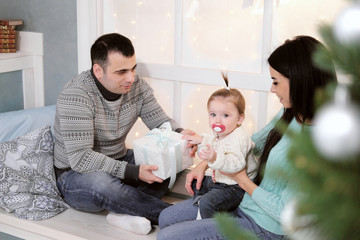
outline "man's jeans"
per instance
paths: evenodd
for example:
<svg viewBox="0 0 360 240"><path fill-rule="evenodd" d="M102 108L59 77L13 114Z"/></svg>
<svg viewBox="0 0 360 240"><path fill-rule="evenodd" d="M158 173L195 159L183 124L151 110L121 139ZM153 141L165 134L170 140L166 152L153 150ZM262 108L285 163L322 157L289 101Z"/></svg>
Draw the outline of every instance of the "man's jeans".
<svg viewBox="0 0 360 240"><path fill-rule="evenodd" d="M81 174L72 170L68 170L57 177L57 185L65 201L72 207L77 210L88 212L98 212L104 210L108 210L111 212L145 217L150 220L153 224L157 225L160 212L167 207L172 205L160 200L168 190L169 179L159 183L148 184L141 181L135 183L127 184L123 181L104 172L94 172ZM128 150L127 155L121 159L127 161L131 164L134 164L133 150Z"/></svg>

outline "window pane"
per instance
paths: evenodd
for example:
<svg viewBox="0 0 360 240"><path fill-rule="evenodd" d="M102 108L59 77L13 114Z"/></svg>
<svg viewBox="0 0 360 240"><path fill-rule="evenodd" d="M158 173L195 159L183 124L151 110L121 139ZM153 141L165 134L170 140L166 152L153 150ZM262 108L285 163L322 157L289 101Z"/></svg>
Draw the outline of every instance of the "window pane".
<svg viewBox="0 0 360 240"><path fill-rule="evenodd" d="M137 57L139 61L148 63L173 64L174 60L174 0L143 0L139 1L117 0L108 0L104 2L104 33L117 32L130 38L134 45Z"/></svg>
<svg viewBox="0 0 360 240"><path fill-rule="evenodd" d="M171 81L156 79L144 78L148 84L152 87L154 91L154 95L161 106L168 116L173 117L173 104L174 100L173 96L174 88L174 83ZM126 145L128 148L132 148L132 142L137 139L147 134L149 130L140 118L139 118L127 136L126 141Z"/></svg>
<svg viewBox="0 0 360 240"><path fill-rule="evenodd" d="M182 48L182 64L194 67L207 68L224 69L243 72L261 73L261 52L262 46L261 42L262 32L263 10L263 0L258 0L250 1L246 0L242 1L238 0L184 0Z"/></svg>
<svg viewBox="0 0 360 240"><path fill-rule="evenodd" d="M318 32L318 28L321 23L333 23L340 12L344 7L348 5L348 1L338 0L319 0L315 1L293 0L282 0L277 2L274 6L273 25L273 42L275 47L283 43L287 39L291 39L295 36L300 35L309 35L321 40L320 34Z"/></svg>

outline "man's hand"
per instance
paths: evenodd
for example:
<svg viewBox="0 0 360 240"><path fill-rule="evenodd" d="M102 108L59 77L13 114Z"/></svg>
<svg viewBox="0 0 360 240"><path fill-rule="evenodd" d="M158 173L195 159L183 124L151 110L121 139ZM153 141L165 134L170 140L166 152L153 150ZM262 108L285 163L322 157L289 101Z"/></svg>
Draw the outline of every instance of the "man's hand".
<svg viewBox="0 0 360 240"><path fill-rule="evenodd" d="M203 137L196 134L192 134L194 135L184 135L182 138L182 139L187 140L189 144L196 145L201 143L203 139Z"/></svg>
<svg viewBox="0 0 360 240"><path fill-rule="evenodd" d="M205 172L208 166L206 161L202 161L191 171L187 174L186 179L185 187L189 194L194 195L194 192L191 186L193 180L195 179L197 180L196 189L200 190L201 185L204 178Z"/></svg>
<svg viewBox="0 0 360 240"><path fill-rule="evenodd" d="M196 139L196 136L198 136L195 132L189 129L185 129L179 133L183 134L181 135L185 135L181 138L188 141L187 148L191 148L190 155L191 157L195 157L195 154L197 150L197 143L195 143L188 140L192 139ZM201 142L202 141L198 142L201 143Z"/></svg>
<svg viewBox="0 0 360 240"><path fill-rule="evenodd" d="M139 179L147 183L151 184L155 182L157 182L162 183L163 181L162 179L154 175L154 174L151 172L156 170L159 168L155 165L153 165L141 164L139 170Z"/></svg>

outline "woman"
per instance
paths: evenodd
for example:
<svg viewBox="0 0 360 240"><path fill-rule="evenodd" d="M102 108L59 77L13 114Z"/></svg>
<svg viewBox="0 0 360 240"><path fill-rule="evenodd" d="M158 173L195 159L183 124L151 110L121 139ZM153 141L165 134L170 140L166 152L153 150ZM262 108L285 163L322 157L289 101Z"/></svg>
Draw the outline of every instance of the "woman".
<svg viewBox="0 0 360 240"><path fill-rule="evenodd" d="M230 175L246 193L239 207L231 213L239 226L252 232L262 239L283 239L284 235L280 222L280 217L282 210L293 194L286 181L273 173L278 170L286 171L288 162L287 153L291 143L289 137L278 132L275 128L280 119L287 124L288 131L299 132L304 128L311 127L311 123L315 113L314 99L316 90L324 87L329 83L336 80L334 72L327 72L315 66L312 61L313 54L317 48L323 44L310 36L298 36L292 40L288 40L271 54L268 60L270 67L270 74L273 81L271 91L277 95L284 108L270 123L257 133L252 136L255 146L254 153L259 156L259 170L263 169L264 175L259 174L253 183L247 175L245 170ZM223 239L224 237L217 229L215 221L210 218L196 221L197 207L192 204L191 200L187 200L163 210L160 215L159 224L161 230L158 236L158 240L167 239ZM204 160L186 176L186 187L188 192L193 194L190 183L196 178L197 186L199 190L207 165Z"/></svg>

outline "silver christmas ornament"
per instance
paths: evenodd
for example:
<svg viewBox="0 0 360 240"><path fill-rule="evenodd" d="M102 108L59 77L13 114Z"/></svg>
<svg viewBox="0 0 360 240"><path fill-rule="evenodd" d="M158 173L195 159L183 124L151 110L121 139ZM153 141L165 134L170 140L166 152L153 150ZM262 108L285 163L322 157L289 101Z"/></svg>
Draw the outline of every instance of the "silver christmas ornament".
<svg viewBox="0 0 360 240"><path fill-rule="evenodd" d="M288 236L293 240L322 240L324 239L316 227L316 220L315 216L311 215L303 215L301 216L297 214L297 201L293 199L286 204L281 214L281 224L284 232Z"/></svg>
<svg viewBox="0 0 360 240"><path fill-rule="evenodd" d="M360 3L355 3L347 7L340 13L335 22L333 27L333 31L336 38L339 42L346 45L353 44L360 44Z"/></svg>
<svg viewBox="0 0 360 240"><path fill-rule="evenodd" d="M350 102L347 90L344 86L339 85L335 93L334 102L330 103L319 110L314 120L314 127L312 133L313 140L316 147L321 154L331 160L337 161L338 159L342 159L350 157L360 153L360 112L359 108Z"/></svg>

